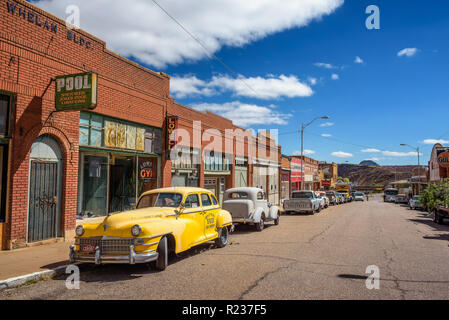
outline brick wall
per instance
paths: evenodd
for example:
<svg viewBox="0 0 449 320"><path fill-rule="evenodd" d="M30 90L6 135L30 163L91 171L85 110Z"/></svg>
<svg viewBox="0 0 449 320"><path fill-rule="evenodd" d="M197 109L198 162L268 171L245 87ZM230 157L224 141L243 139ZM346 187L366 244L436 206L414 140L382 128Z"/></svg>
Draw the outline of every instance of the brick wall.
<svg viewBox="0 0 449 320"><path fill-rule="evenodd" d="M98 106L94 111L102 114L157 127L162 127L164 120L169 93L169 77L162 73L155 73L109 51L103 41L81 30L75 31L76 39L91 43L88 48L68 39L68 31L64 21L24 1L10 1L0 0L0 89L17 95L15 110L15 121L13 138L10 144L11 155L9 199L7 225L7 248L16 248L26 245L29 159L31 145L41 134L49 134L59 142L64 156L61 208L62 214L62 230L65 235L74 233L77 202L79 112L54 112L54 85L51 81L55 76L90 71L98 72ZM167 185L170 173L170 164L162 162L162 184ZM44 26L48 21L49 29Z"/></svg>

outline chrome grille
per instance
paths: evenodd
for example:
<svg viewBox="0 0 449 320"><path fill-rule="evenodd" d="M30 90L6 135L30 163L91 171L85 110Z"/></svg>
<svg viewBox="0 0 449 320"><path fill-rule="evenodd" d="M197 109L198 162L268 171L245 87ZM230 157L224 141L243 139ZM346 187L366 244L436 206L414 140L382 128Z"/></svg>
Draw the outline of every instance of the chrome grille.
<svg viewBox="0 0 449 320"><path fill-rule="evenodd" d="M99 247L102 254L129 254L129 249L130 245L134 245L134 238L111 239L91 238L79 238L79 246L86 245L90 244Z"/></svg>

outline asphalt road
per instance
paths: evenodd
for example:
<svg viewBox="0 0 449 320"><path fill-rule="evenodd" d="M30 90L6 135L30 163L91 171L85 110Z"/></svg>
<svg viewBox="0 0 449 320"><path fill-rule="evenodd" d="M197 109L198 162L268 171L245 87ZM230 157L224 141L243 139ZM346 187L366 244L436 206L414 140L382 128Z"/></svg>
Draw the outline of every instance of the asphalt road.
<svg viewBox="0 0 449 320"><path fill-rule="evenodd" d="M142 265L128 265L82 266L80 290L68 290L65 285L65 276L17 288L0 291L0 299L278 299L449 299L449 225L437 225L422 212L409 210L404 207L375 200L366 202L351 203L329 208L316 215L282 215L279 226L270 225L260 233L254 232L252 227L239 227L231 236L229 246L217 250L212 244L202 245L175 258L165 272L157 272ZM371 265L378 266L380 274L379 290L366 288L366 268Z"/></svg>

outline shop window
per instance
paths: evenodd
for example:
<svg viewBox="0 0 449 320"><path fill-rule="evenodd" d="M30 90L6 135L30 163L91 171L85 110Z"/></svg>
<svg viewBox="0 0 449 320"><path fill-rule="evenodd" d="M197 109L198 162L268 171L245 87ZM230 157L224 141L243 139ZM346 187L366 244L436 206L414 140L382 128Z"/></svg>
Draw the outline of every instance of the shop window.
<svg viewBox="0 0 449 320"><path fill-rule="evenodd" d="M9 129L8 131L9 125L10 105L10 101L11 97L7 95L0 95L0 136L1 136L5 137L9 135Z"/></svg>
<svg viewBox="0 0 449 320"><path fill-rule="evenodd" d="M84 146L107 147L134 150L149 153L161 154L161 138L162 136L161 129L151 128L132 124L125 121L111 119L103 116L86 112L80 112L80 125L79 144Z"/></svg>
<svg viewBox="0 0 449 320"><path fill-rule="evenodd" d="M97 115L86 113L80 112L80 125L79 144L81 145L98 146L96 147L102 146L103 130L103 117Z"/></svg>

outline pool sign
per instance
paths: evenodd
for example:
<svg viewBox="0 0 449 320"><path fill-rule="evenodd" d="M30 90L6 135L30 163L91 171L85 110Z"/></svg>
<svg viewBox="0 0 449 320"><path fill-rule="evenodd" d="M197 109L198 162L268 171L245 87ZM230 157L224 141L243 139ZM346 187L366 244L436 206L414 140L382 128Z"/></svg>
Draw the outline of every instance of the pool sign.
<svg viewBox="0 0 449 320"><path fill-rule="evenodd" d="M55 107L57 111L90 109L94 109L97 105L97 74L93 73L82 73L78 74L60 76L56 77Z"/></svg>

